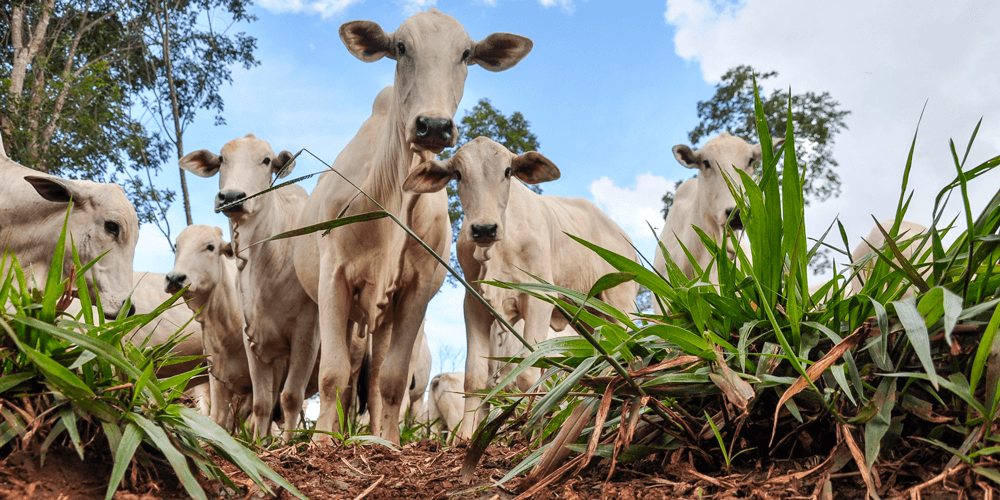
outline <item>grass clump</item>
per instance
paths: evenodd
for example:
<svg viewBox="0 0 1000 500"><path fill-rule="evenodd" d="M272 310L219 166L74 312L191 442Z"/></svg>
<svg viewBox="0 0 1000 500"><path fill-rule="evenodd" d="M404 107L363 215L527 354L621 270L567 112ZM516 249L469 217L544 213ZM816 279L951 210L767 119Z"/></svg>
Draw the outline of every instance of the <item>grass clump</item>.
<svg viewBox="0 0 1000 500"><path fill-rule="evenodd" d="M183 339L179 330L164 346L134 346L125 336L154 319L181 297L179 293L149 313L125 317L130 305L126 302L117 320L105 321L98 293L91 299L83 278L96 261L82 265L74 245L69 244L75 266L69 278L61 276L67 247L65 225L43 289L30 285L15 256L6 252L0 262L0 270L6 270L0 284L0 449L5 454L22 451L43 461L54 444L69 443L83 461L86 447L106 445L114 462L105 497L110 499L121 484L130 465L140 470L154 462L168 463L189 495L194 498L207 499L199 475L237 489L210 457L209 448L244 471L263 491L270 491L264 478L302 498L301 494L208 418L181 404L182 392L199 369L160 380L155 372L165 365L189 360L170 356L170 350ZM82 306L79 318L62 312L76 293ZM132 478L142 476L134 469Z"/></svg>
<svg viewBox="0 0 1000 500"><path fill-rule="evenodd" d="M967 184L1000 164L1000 156L969 169L964 166L976 132L961 157L951 144L957 177L939 193L927 234L898 234L913 193L907 189L913 151L912 145L903 175L895 225L882 228L888 242L863 260L874 264L862 289L847 294L844 287L862 267L852 267L811 295L807 281L807 264L823 244L837 250L840 244L807 241L800 167L796 158L790 108L783 153L772 154L772 142L757 99L757 122L763 153L759 180L741 172L744 192L734 192L750 244L749 254L734 240L736 263L728 258L726 246L701 235L718 266L719 284L709 284L709 270L696 267L695 279L688 279L668 257L665 277L624 257L577 239L620 271L601 280L588 295L549 284L488 283L494 286L516 289L556 305L582 337L553 339L538 344L497 387L503 387L531 365L545 369L537 387L550 387L546 395L526 401L495 389L486 395L496 408L472 441L491 440L505 422L541 445L500 482L533 469L522 488L542 488L603 458L616 464L686 450L701 466L719 469L777 459L816 456L838 458L825 464L828 484L831 465L853 462L872 497L884 494L892 484L879 476L875 467L918 445L937 447L948 455L943 468L1000 484L1000 435L996 427L1000 398L1000 311L997 307L1000 284L1000 190L977 217L970 211ZM666 314L630 317L593 298L601 288L630 278L649 289ZM964 203L965 221L941 221L945 206L952 196ZM942 243L948 233L959 233L951 245ZM846 233L839 227L844 247L850 256ZM777 162L783 161L783 176L778 175Z"/></svg>

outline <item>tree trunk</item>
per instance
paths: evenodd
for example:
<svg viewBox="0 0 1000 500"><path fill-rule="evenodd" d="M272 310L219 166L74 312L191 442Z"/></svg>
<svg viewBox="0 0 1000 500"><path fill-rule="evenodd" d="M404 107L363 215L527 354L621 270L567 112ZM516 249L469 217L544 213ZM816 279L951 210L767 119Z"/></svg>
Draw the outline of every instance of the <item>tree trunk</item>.
<svg viewBox="0 0 1000 500"><path fill-rule="evenodd" d="M167 80L170 93L175 130L175 142L178 160L183 157L183 130L181 126L177 93L172 71L172 63L170 53L170 33L171 29L168 10L170 6L164 6L160 9L163 15L163 20L161 24L161 37ZM187 225L192 225L193 221L191 213L190 200L184 170L179 168L183 204L185 212Z"/></svg>

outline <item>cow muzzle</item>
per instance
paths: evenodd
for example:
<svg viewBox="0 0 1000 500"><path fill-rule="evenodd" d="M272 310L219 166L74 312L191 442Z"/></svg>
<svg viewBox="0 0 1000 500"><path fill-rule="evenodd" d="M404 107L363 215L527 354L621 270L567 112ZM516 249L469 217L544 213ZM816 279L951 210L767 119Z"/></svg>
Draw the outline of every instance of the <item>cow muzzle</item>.
<svg viewBox="0 0 1000 500"><path fill-rule="evenodd" d="M435 152L439 152L445 148L450 147L455 145L457 136L455 124L450 118L436 118L420 116L415 119L412 138L410 142L418 148Z"/></svg>
<svg viewBox="0 0 1000 500"><path fill-rule="evenodd" d="M741 218L740 212L738 208L734 209L726 209L726 216L729 222L730 227L735 230L743 230L744 228L743 222Z"/></svg>
<svg viewBox="0 0 1000 500"><path fill-rule="evenodd" d="M470 235L475 243L481 246L492 244L499 240L498 235L498 224L473 224L471 227Z"/></svg>
<svg viewBox="0 0 1000 500"><path fill-rule="evenodd" d="M176 293L182 289L187 278L186 274L172 273L165 276L165 292L172 294Z"/></svg>
<svg viewBox="0 0 1000 500"><path fill-rule="evenodd" d="M221 212L228 216L246 211L242 202L247 196L245 192L232 190L225 191L220 191L217 195L215 203L215 213Z"/></svg>

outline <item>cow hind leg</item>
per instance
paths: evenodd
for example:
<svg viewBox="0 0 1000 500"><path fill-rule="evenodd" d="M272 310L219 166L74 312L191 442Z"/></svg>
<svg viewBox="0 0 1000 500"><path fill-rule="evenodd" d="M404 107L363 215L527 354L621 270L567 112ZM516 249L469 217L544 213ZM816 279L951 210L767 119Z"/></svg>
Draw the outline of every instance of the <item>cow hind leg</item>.
<svg viewBox="0 0 1000 500"><path fill-rule="evenodd" d="M320 280L319 292L319 313L318 317L320 334L319 375L320 412L316 424L316 430L328 432L340 432L342 424L338 419L337 409L338 401L343 409L348 402L344 398L351 371L347 339L348 332L349 293L341 275ZM331 436L317 432L312 439L317 442L331 442ZM320 275L325 276L324 270L322 265Z"/></svg>
<svg viewBox="0 0 1000 500"><path fill-rule="evenodd" d="M314 322L308 322L308 324L300 326L292 343L287 376L280 397L281 411L283 415L283 439L287 442L292 438L293 432L298 426L299 415L302 409L305 391L312 373L319 347Z"/></svg>

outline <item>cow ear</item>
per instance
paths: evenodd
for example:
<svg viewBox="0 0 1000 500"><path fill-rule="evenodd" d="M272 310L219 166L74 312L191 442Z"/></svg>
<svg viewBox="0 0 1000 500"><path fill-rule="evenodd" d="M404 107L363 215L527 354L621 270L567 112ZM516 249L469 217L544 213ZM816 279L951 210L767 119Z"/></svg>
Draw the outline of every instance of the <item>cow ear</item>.
<svg viewBox="0 0 1000 500"><path fill-rule="evenodd" d="M512 68L533 49L533 42L528 38L518 35L507 33L494 33L474 45L469 64L477 64L490 71L497 72Z"/></svg>
<svg viewBox="0 0 1000 500"><path fill-rule="evenodd" d="M455 178L455 173L451 166L449 161L429 160L412 169L406 179L403 185L403 190L412 193L431 193L439 191L444 188L452 178Z"/></svg>
<svg viewBox="0 0 1000 500"><path fill-rule="evenodd" d="M559 178L561 174L557 166L544 156L534 151L530 151L514 158L511 163L512 173L517 177L526 183L533 184L555 180Z"/></svg>
<svg viewBox="0 0 1000 500"><path fill-rule="evenodd" d="M280 153L271 162L272 173L278 174L278 178L283 178L291 173L295 166L294 155L288 151L286 149Z"/></svg>
<svg viewBox="0 0 1000 500"><path fill-rule="evenodd" d="M75 205L79 205L82 201L83 197L75 188L70 181L58 178L29 175L24 177L24 180L31 184L41 197L48 201L60 203L67 203L73 200Z"/></svg>
<svg viewBox="0 0 1000 500"><path fill-rule="evenodd" d="M695 153L689 146L681 144L673 147L673 152L676 159L684 166L688 168L699 168L700 164Z"/></svg>
<svg viewBox="0 0 1000 500"><path fill-rule="evenodd" d="M187 154L179 160L178 164L182 169L193 173L198 176L207 178L215 175L221 166L222 161L222 157L204 149Z"/></svg>
<svg viewBox="0 0 1000 500"><path fill-rule="evenodd" d="M396 59L391 36L385 33L383 29L376 23L369 21L353 21L342 24L339 30L340 38L352 55L365 62L373 62L385 57Z"/></svg>
<svg viewBox="0 0 1000 500"><path fill-rule="evenodd" d="M225 256L229 258L234 258L234 252L232 246L230 242L223 242L220 248L220 253Z"/></svg>
<svg viewBox="0 0 1000 500"><path fill-rule="evenodd" d="M762 147L760 143L756 143L752 148L752 154L756 162L762 160ZM778 138L773 141L772 146L772 151L775 153L779 153L785 141L785 138Z"/></svg>

